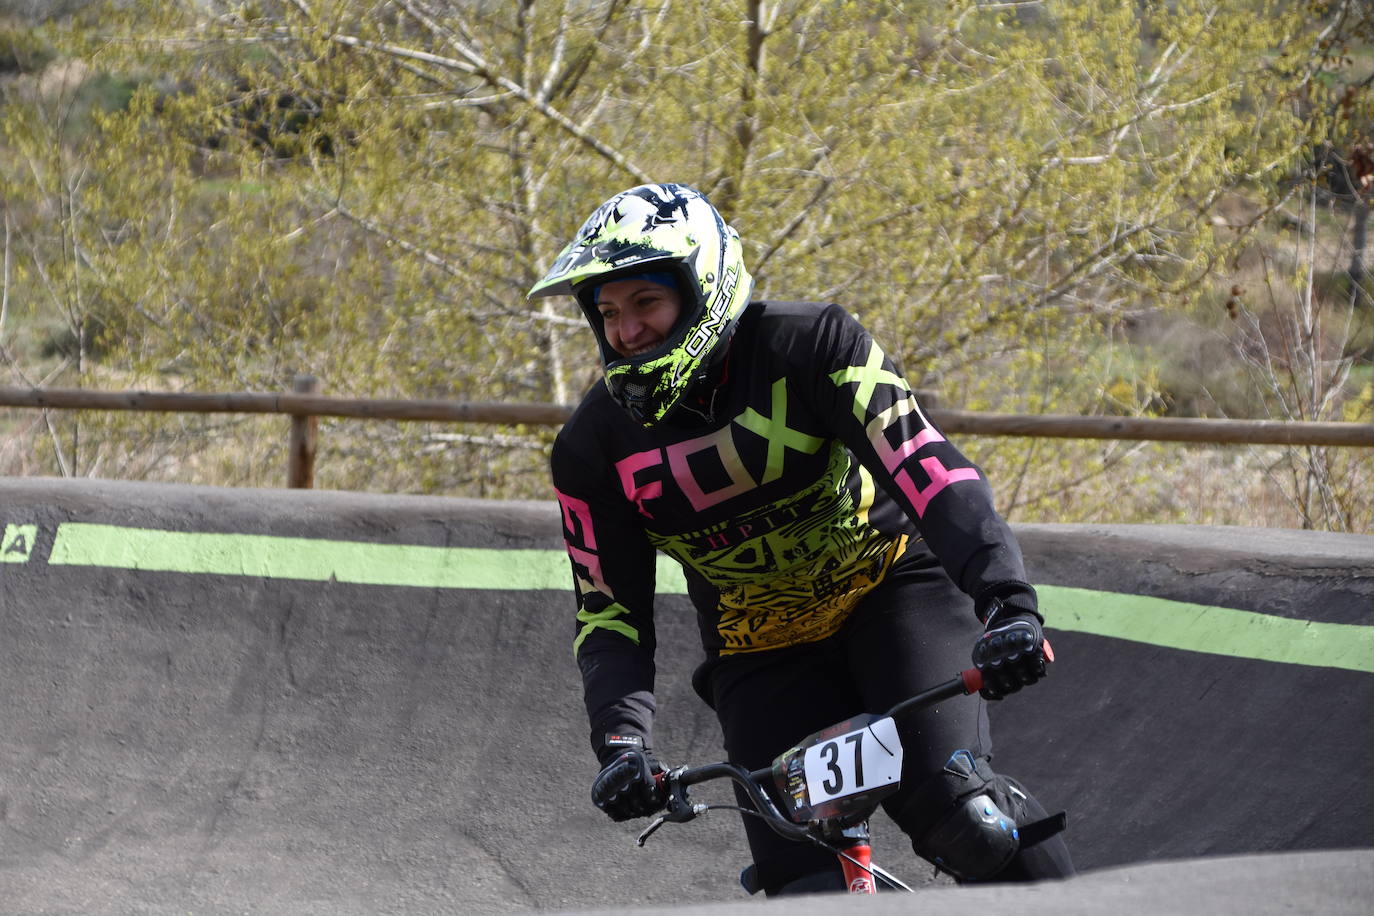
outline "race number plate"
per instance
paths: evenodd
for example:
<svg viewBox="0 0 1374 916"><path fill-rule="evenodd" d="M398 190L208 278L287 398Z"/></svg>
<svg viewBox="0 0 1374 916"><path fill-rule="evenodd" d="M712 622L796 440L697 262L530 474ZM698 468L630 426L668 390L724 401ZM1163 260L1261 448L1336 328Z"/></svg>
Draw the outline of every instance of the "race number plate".
<svg viewBox="0 0 1374 916"><path fill-rule="evenodd" d="M803 760L807 795L811 807L832 800L872 791L900 782L902 750L894 722L889 716L873 721L864 727L820 741L806 749Z"/></svg>

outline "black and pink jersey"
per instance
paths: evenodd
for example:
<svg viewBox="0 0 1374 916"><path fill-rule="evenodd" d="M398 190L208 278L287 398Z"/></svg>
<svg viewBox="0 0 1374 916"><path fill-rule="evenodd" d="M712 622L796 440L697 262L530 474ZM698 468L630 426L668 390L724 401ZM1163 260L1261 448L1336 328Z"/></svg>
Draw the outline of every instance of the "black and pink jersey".
<svg viewBox="0 0 1374 916"><path fill-rule="evenodd" d="M600 384L589 392L554 442L552 468L578 600L574 648L583 676L594 747L601 753L607 731L649 736L653 712L654 605L656 550L682 564L708 655L755 652L821 640L833 634L900 557L929 549L960 588L970 594L1026 582L1020 551L981 473L926 419L909 386L865 329L837 304L754 302L741 315L719 386L696 405L685 404L668 422L647 430L632 420Z"/></svg>

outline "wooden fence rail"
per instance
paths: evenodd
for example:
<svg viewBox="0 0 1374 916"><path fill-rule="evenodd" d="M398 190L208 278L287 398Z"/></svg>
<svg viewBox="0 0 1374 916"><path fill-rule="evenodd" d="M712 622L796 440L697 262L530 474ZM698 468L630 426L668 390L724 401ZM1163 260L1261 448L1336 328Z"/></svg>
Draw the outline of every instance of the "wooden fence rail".
<svg viewBox="0 0 1374 916"><path fill-rule="evenodd" d="M550 404L469 403L440 399L377 399L332 397L318 394L313 377L299 376L291 393L229 393L217 394L77 389L0 387L0 407L118 411L285 414L292 416L288 486L308 488L313 484L316 417L522 425L562 425L572 413L572 407ZM926 412L947 434L1262 445L1374 447L1374 424L1178 418L1094 417L1063 415L1011 415L931 408Z"/></svg>

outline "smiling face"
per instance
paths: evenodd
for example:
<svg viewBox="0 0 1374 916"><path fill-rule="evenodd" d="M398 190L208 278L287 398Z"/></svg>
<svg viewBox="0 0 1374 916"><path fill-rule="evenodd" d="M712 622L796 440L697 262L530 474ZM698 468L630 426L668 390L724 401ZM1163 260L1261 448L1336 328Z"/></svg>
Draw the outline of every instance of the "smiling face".
<svg viewBox="0 0 1374 916"><path fill-rule="evenodd" d="M595 305L602 318L606 342L623 357L633 357L654 349L666 340L682 310L682 295L677 289L657 283L644 277L632 277L603 284L597 292Z"/></svg>

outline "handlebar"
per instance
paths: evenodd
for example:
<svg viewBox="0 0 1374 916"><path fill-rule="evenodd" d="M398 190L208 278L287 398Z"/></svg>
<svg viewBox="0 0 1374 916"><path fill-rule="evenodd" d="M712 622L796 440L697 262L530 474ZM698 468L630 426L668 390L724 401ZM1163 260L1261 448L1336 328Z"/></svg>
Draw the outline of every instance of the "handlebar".
<svg viewBox="0 0 1374 916"><path fill-rule="evenodd" d="M969 668L947 681L919 693L891 707L884 715L891 716L908 709L918 709L958 695L970 695L982 689L983 683L982 672L976 668Z"/></svg>
<svg viewBox="0 0 1374 916"><path fill-rule="evenodd" d="M683 823L705 813L711 806L692 802L686 790L690 786L722 778L729 779L739 785L745 792L757 814L779 834L792 840L806 840L810 835L809 827L792 821L783 814L763 787L771 775L771 766L752 771L740 766L728 763L715 763L696 767L679 767L657 775L656 779L665 792L667 799L665 810L637 837L637 845L642 846L653 833L666 822Z"/></svg>
<svg viewBox="0 0 1374 916"><path fill-rule="evenodd" d="M723 762L694 767L671 768L655 777L666 798L665 810L637 837L637 845L642 846L665 822L684 823L706 812L711 806L692 802L687 791L688 787L717 779L729 779L741 787L754 807L754 812L776 832L789 839L805 841L817 838L817 825L797 823L783 814L764 787L772 780L773 766L751 771L739 765ZM917 694L891 707L883 716L887 718L905 710L922 708L952 697L977 693L982 687L982 674L975 668L970 668L951 679Z"/></svg>

